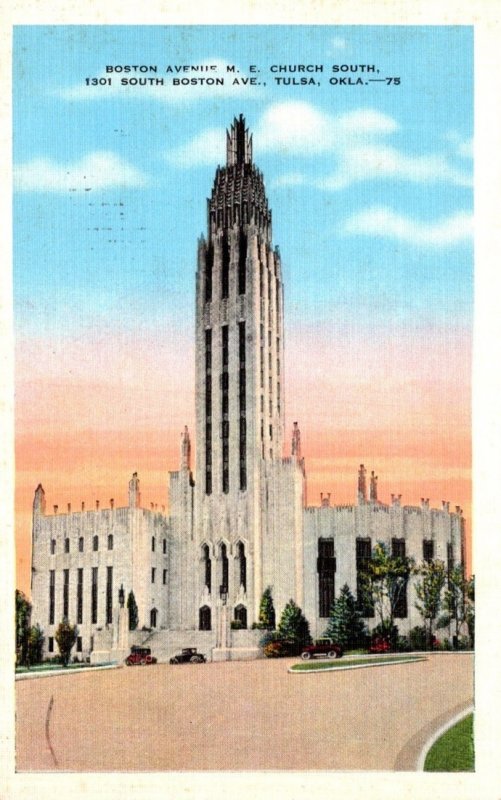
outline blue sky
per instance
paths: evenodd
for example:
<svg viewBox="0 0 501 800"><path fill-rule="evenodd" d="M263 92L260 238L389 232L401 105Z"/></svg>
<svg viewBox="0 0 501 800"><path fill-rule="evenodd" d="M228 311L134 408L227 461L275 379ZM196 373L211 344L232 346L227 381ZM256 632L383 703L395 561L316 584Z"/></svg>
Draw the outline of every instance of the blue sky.
<svg viewBox="0 0 501 800"><path fill-rule="evenodd" d="M284 265L288 324L333 319L346 326L469 326L472 312L472 235L473 33L470 27L335 27L321 26L197 27L35 26L15 28L14 50L15 301L17 334L69 333L95 325L154 327L167 317L192 330L196 238L205 228L205 199L211 191L215 165L225 159L225 131L236 114L243 113L254 136L254 160L263 172L274 217L274 242L280 246ZM209 75L225 78L224 87L173 87L166 65L213 64L219 69ZM105 73L107 65L156 65L165 85L131 89L117 85L123 75ZM299 77L298 73L271 73L271 65L323 64L323 73L305 73L320 85L278 86L273 77ZM400 77L400 84L329 85L330 77ZM258 76L259 86L233 86L225 65L236 65L240 76ZM375 65L379 73L332 73L332 65ZM111 77L113 86L86 87L85 78Z"/></svg>

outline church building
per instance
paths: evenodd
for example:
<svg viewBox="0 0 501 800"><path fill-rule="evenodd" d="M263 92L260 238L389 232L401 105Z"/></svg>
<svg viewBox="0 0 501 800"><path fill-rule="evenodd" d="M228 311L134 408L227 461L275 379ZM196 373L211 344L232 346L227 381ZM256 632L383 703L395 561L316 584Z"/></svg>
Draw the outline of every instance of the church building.
<svg viewBox="0 0 501 800"><path fill-rule="evenodd" d="M331 506L330 495L322 496L320 507L306 507L306 471L297 422L285 443L284 418L284 297L280 254L272 239L272 220L262 174L253 163L252 138L241 115L227 134L227 166L218 167L207 209L207 234L198 241L195 342L196 464L192 466L189 430L182 431L179 470L170 473L168 511L142 507L138 474L130 479L127 508L100 508L47 512L43 487L36 488L33 510L32 561L32 618L44 631L46 656L56 651L54 633L63 616L78 626L77 655L95 660L113 660L124 648L124 635L119 633L121 603L132 591L138 608L138 627L127 634L125 646L147 642L159 660L167 660L180 646L198 646L210 660L257 657L260 631L253 630L264 589L271 587L277 619L291 597L303 609L313 636L322 636L333 599L346 582L356 596L360 572L378 541L385 542L392 554L412 556L416 562L440 558L450 567L464 561L464 521L460 507L451 512L448 501L434 510L424 498L419 506L404 506L398 494L387 504L379 501L375 472L368 479L364 464L354 471L354 505ZM402 634L423 621L414 607L415 595L412 579L399 606L397 623ZM366 609L369 628L375 622Z"/></svg>

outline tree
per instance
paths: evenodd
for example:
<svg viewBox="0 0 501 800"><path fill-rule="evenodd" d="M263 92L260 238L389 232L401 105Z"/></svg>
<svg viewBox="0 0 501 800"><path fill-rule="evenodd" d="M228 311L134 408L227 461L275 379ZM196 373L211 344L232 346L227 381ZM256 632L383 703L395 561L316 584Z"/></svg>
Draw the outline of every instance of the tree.
<svg viewBox="0 0 501 800"><path fill-rule="evenodd" d="M417 571L417 574L422 576L422 580L416 583L415 588L418 601L415 605L422 617L427 631L428 645L431 649L433 638L433 630L434 622L437 617L441 607L442 597L442 591L446 582L447 574L445 566L443 561L437 559L427 562L423 562Z"/></svg>
<svg viewBox="0 0 501 800"><path fill-rule="evenodd" d="M367 630L357 605L356 600L346 583L341 589L339 596L334 601L330 611L328 627L325 632L325 636L331 638L343 647L344 649L349 646L357 646L367 633Z"/></svg>
<svg viewBox="0 0 501 800"><path fill-rule="evenodd" d="M15 596L16 610L16 660L18 664L25 664L28 656L28 638L30 625L31 611L31 604L22 591L16 590Z"/></svg>
<svg viewBox="0 0 501 800"><path fill-rule="evenodd" d="M271 590L271 587L268 586L263 593L260 603L258 622L258 627L267 630L274 630L276 623L276 616L273 601Z"/></svg>
<svg viewBox="0 0 501 800"><path fill-rule="evenodd" d="M71 625L67 619L63 619L60 623L56 631L55 638L58 645L63 665L66 667L69 661L72 649L77 637L77 629L76 625Z"/></svg>
<svg viewBox="0 0 501 800"><path fill-rule="evenodd" d="M407 586L413 567L413 560L406 556L394 556L390 554L386 545L382 542L378 542L375 546L372 556L367 562L364 571L361 575L362 590L368 604L372 604L382 626L387 620L391 629L394 624L395 613L398 609L398 605L405 596Z"/></svg>
<svg viewBox="0 0 501 800"><path fill-rule="evenodd" d="M138 625L139 618L138 617L138 609L134 594L132 590L129 593L127 601L127 607L129 614L129 630L131 631L136 629Z"/></svg>
<svg viewBox="0 0 501 800"><path fill-rule="evenodd" d="M465 578L463 565L457 565L447 574L447 587L444 593L442 606L444 613L437 622L437 628L443 628L454 624L454 640L457 645L462 627L467 621L470 610L470 606L471 602L468 596L468 591L469 581Z"/></svg>
<svg viewBox="0 0 501 800"><path fill-rule="evenodd" d="M28 633L28 649L27 662L31 665L39 664L42 660L44 639L43 631L38 624L30 627Z"/></svg>
<svg viewBox="0 0 501 800"><path fill-rule="evenodd" d="M278 627L278 633L281 640L291 643L293 650L298 650L305 645L311 643L311 637L309 629L309 625L300 608L296 604L293 599L290 599L282 613Z"/></svg>

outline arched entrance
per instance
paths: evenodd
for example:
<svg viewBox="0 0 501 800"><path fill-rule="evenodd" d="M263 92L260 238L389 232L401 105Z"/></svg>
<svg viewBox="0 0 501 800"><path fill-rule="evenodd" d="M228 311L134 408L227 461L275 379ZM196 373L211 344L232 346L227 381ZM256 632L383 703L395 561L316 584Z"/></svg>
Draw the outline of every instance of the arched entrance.
<svg viewBox="0 0 501 800"><path fill-rule="evenodd" d="M157 615L158 613L156 608L152 608L150 612L150 627L152 628L156 628L157 626Z"/></svg>

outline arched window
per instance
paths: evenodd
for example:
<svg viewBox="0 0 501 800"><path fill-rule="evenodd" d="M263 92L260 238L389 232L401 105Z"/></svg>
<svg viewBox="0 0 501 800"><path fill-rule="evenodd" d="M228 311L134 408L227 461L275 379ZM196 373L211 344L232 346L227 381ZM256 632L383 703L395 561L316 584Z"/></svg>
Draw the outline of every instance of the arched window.
<svg viewBox="0 0 501 800"><path fill-rule="evenodd" d="M202 557L204 564L204 585L206 586L209 593L211 592L211 568L210 551L208 545L204 545L202 548Z"/></svg>
<svg viewBox="0 0 501 800"><path fill-rule="evenodd" d="M240 622L243 628L247 628L247 612L246 607L240 604L234 608L234 620Z"/></svg>
<svg viewBox="0 0 501 800"><path fill-rule="evenodd" d="M246 569L246 565L245 546L242 542L238 542L238 550L239 570L240 574L239 578L240 584L246 592L246 582L247 578Z"/></svg>
<svg viewBox="0 0 501 800"><path fill-rule="evenodd" d="M211 611L210 607L206 606L201 607L199 611L199 629L202 630L207 630L205 631L211 630Z"/></svg>
<svg viewBox="0 0 501 800"><path fill-rule="evenodd" d="M79 542L78 544L79 552L83 552L84 548L84 539L83 537L79 537Z"/></svg>
<svg viewBox="0 0 501 800"><path fill-rule="evenodd" d="M97 535L96 534L93 538L93 551L97 551L98 549L99 540Z"/></svg>
<svg viewBox="0 0 501 800"><path fill-rule="evenodd" d="M150 612L150 627L152 628L156 628L157 624L157 610L156 608L152 608Z"/></svg>
<svg viewBox="0 0 501 800"><path fill-rule="evenodd" d="M226 544L222 543L220 546L221 570L221 577L220 594L228 594L228 564L227 549Z"/></svg>
<svg viewBox="0 0 501 800"><path fill-rule="evenodd" d="M69 538L65 538L64 547L65 554L70 552L70 542Z"/></svg>
<svg viewBox="0 0 501 800"><path fill-rule="evenodd" d="M107 547L108 545L108 550L113 550L113 536L114 535L110 534L108 536L108 540Z"/></svg>

